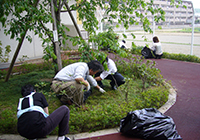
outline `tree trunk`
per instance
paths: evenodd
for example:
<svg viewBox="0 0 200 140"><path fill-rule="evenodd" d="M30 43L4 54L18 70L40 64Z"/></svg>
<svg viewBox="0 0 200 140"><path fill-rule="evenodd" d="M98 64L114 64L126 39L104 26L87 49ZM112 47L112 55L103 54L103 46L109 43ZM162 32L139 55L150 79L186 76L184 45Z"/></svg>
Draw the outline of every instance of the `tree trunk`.
<svg viewBox="0 0 200 140"><path fill-rule="evenodd" d="M12 60L8 71L6 77L5 82L7 82L8 81L13 68L17 57L21 48L22 45L25 37L28 30L28 27L22 36L20 42L19 42L16 50Z"/></svg>
<svg viewBox="0 0 200 140"><path fill-rule="evenodd" d="M54 4L53 0L51 0L51 12L53 20L54 20L53 25L53 32L54 42L54 46L56 53L57 58L58 70L59 72L62 68L62 62L61 57L59 44L58 40L57 25L56 20L57 22L55 15Z"/></svg>
<svg viewBox="0 0 200 140"><path fill-rule="evenodd" d="M67 2L65 1L64 3L71 18L74 25L76 29L78 34L79 34L79 38L80 36L82 40L83 39L82 35L80 31L74 18L71 12Z"/></svg>
<svg viewBox="0 0 200 140"><path fill-rule="evenodd" d="M21 48L22 45L25 37L28 30L27 26L26 29L24 33L23 35L22 33L21 40L19 42L16 50L12 60L7 74L6 77L5 82L7 82L8 81L13 68L17 57ZM35 8L38 4L39 0L37 0L34 4Z"/></svg>

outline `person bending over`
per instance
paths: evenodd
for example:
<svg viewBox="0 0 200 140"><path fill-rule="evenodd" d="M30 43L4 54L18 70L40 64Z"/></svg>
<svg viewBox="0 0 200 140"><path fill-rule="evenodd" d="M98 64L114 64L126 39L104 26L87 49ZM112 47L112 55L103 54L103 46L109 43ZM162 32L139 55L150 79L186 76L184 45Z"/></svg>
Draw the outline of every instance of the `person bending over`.
<svg viewBox="0 0 200 140"><path fill-rule="evenodd" d="M98 73L95 75L95 79L97 82L99 86L103 88L104 86L102 82L100 82L104 79L111 80L110 84L112 89L115 90L121 85L125 83L124 77L119 73L117 72L117 68L113 60L107 57L106 56L106 60L102 62L104 63L106 62L108 67L108 71L105 71L105 70L102 72Z"/></svg>
<svg viewBox="0 0 200 140"><path fill-rule="evenodd" d="M51 87L53 91L57 94L61 95L60 100L63 104L70 104L74 103L79 106L82 105L90 94L90 84L93 86L99 89L100 92L105 92L102 88L97 85L97 83L91 75L95 75L98 72L103 71L103 67L101 63L100 62L96 60L92 60L92 61L87 63L83 62L77 62L69 65L60 70L53 79ZM85 87L87 91L85 93L84 91ZM90 82L92 83L89 84L89 81Z"/></svg>
<svg viewBox="0 0 200 140"><path fill-rule="evenodd" d="M28 139L44 138L47 135L57 127L55 126L59 126L58 136L57 140L69 140L71 139L65 136L65 135L69 133L69 122L70 112L67 106L64 105L55 110L54 112L49 115L48 106L48 104L46 100L44 95L41 93L36 92L33 86L31 85L26 85L21 88L21 93L23 97L19 99L19 101L17 111L17 119L18 117L17 127L18 133L22 136Z"/></svg>

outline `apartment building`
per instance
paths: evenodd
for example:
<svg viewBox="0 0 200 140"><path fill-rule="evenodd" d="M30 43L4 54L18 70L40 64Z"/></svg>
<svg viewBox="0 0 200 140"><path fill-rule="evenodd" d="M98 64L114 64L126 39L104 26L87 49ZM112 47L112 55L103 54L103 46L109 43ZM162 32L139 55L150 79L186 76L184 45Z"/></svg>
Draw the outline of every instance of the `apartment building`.
<svg viewBox="0 0 200 140"><path fill-rule="evenodd" d="M172 6L171 4L171 0L154 0L154 7L161 8L165 11L165 21L161 21L158 23L155 24L158 25L183 25L192 23L193 10L193 6L191 1L182 1L182 3L180 4L176 1ZM142 15L145 15L146 13L146 16L152 24L153 22L153 16L150 12L146 10L146 11L140 9L136 10L138 11L145 14ZM98 19L101 19L103 14L104 17L105 16L107 16L104 14L105 10L103 9L98 9L97 15L96 13ZM114 21L113 25L118 22L118 19L114 19ZM136 17L134 13L129 16ZM150 0L145 0L146 2L150 2ZM139 22L139 17L138 20Z"/></svg>
<svg viewBox="0 0 200 140"><path fill-rule="evenodd" d="M169 25L167 24L174 25L179 25L188 24L192 22L193 10L193 6L191 1L182 1L182 4L178 4L176 1L174 5L171 5L170 2L172 0L154 0L154 6L162 8L165 12L165 20L166 21L162 22L156 24ZM151 14L150 16L150 13L148 13L148 17L151 22L152 22L153 18ZM179 6L176 6L177 5Z"/></svg>

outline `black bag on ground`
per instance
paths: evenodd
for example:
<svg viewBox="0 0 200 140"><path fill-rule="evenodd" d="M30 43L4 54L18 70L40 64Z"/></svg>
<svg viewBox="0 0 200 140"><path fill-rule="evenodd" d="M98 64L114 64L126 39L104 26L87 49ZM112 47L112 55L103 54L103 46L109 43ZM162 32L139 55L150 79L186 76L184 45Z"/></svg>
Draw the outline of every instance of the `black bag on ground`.
<svg viewBox="0 0 200 140"><path fill-rule="evenodd" d="M146 47L142 47L144 48L141 50L142 57L143 55L145 59L146 57L146 59L149 58L154 58L151 51L148 47L144 46Z"/></svg>
<svg viewBox="0 0 200 140"><path fill-rule="evenodd" d="M121 119L120 124L120 132L126 135L151 140L182 140L181 136L177 134L176 127L173 121L170 117L163 114L157 110L153 108L146 108L146 109L131 111L133 112L129 112L125 118Z"/></svg>

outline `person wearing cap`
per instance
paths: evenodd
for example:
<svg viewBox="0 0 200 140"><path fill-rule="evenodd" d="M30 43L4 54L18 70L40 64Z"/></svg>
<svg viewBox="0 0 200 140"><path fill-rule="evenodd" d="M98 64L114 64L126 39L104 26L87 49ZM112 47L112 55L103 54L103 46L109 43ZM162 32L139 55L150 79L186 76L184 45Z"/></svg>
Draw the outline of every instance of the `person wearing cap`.
<svg viewBox="0 0 200 140"><path fill-rule="evenodd" d="M74 103L79 106L82 105L91 93L90 88L90 84L95 87L99 89L100 92L106 92L100 87L99 87L97 83L92 76L93 75L94 75L98 72L103 71L103 67L101 63L100 62L96 60L93 60L87 63L83 62L78 62L68 65L59 71L55 76L52 82L51 88L55 93L61 95L57 97L59 97L61 102L64 104L70 104ZM83 91L86 90L85 92Z"/></svg>
<svg viewBox="0 0 200 140"><path fill-rule="evenodd" d="M107 79L107 80L111 80L110 84L112 89L115 90L121 85L125 83L124 77L118 72L117 73L117 68L115 62L111 59L107 57L106 58L103 62L103 63L107 63L108 70L107 71L105 70L102 72L100 72L95 75L95 79L97 82L99 86L103 88L104 86L102 82L102 80Z"/></svg>

